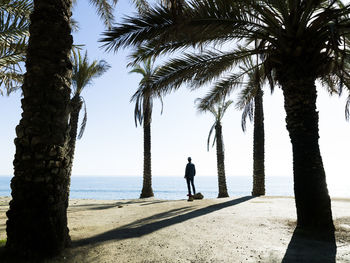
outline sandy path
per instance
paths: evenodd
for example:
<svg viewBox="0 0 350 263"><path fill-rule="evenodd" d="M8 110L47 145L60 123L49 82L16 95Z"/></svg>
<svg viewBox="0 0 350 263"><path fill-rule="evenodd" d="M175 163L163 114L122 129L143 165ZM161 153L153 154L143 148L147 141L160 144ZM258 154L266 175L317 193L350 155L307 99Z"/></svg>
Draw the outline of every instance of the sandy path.
<svg viewBox="0 0 350 263"><path fill-rule="evenodd" d="M337 226L337 247L331 243L301 240L293 234L296 216L295 211L294 199L286 197L262 197L256 198L242 197L240 198L208 199L189 202L185 200L169 201L155 199L106 201L94 200L71 200L68 213L70 233L73 241L72 248L66 250L63 255L51 262L150 262L285 262L336 262L345 262L350 263L350 200L343 199L333 200L332 205L334 220ZM0 234L3 238L5 227L5 221L4 212L7 206L0 206Z"/></svg>

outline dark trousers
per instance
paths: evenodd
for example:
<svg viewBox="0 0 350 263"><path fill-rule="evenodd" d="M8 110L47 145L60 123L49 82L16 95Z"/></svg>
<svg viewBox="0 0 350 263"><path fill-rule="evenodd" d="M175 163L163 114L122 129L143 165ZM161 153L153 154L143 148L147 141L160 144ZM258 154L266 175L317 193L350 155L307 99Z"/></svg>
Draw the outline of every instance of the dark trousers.
<svg viewBox="0 0 350 263"><path fill-rule="evenodd" d="M194 179L192 176L191 178L187 177L186 178L188 190L188 194L191 195L190 183L192 185L193 193L194 194L196 193L194 183Z"/></svg>

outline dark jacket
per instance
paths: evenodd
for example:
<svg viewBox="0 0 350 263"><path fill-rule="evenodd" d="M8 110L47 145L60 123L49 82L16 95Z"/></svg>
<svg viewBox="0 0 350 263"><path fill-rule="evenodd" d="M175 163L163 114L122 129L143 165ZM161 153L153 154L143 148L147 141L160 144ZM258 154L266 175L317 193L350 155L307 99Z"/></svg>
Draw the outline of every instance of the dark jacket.
<svg viewBox="0 0 350 263"><path fill-rule="evenodd" d="M194 177L196 173L195 166L193 163L189 163L186 165L185 176L185 177L189 178L193 178Z"/></svg>

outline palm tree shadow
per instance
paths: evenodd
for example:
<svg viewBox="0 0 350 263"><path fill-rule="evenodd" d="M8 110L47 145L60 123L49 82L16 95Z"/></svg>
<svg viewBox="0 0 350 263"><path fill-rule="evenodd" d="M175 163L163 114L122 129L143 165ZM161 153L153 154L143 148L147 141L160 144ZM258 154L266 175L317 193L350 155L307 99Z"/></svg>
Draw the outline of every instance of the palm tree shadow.
<svg viewBox="0 0 350 263"><path fill-rule="evenodd" d="M140 237L151 233L159 230L166 227L180 223L198 217L205 215L230 206L236 205L254 198L251 196L247 196L243 197L218 204L212 205L196 210L188 212L189 208L181 208L175 209L155 215L150 217L135 221L125 226L108 231L92 237L75 241L72 242L72 246L77 247L84 246L90 244L95 244L108 241L115 240L120 240ZM186 212L188 213L178 215L182 212Z"/></svg>
<svg viewBox="0 0 350 263"><path fill-rule="evenodd" d="M301 263L336 263L336 254L337 250L334 232L327 234L322 234L322 236L314 236L310 237L308 233L296 228L294 231L293 235L283 259L281 263L292 263L296 262Z"/></svg>

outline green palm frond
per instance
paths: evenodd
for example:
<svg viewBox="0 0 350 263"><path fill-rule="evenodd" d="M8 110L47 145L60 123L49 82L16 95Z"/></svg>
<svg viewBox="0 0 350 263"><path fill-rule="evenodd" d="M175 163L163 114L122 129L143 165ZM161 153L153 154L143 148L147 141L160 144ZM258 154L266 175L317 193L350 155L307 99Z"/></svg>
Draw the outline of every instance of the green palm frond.
<svg viewBox="0 0 350 263"><path fill-rule="evenodd" d="M25 60L25 52L27 45L27 40L28 39L24 38L20 40L19 41L19 42L9 44L5 43L5 44L0 43L0 68L4 69L4 70L12 68L19 70L17 71L22 71L19 64Z"/></svg>
<svg viewBox="0 0 350 263"><path fill-rule="evenodd" d="M233 102L232 100L229 100L225 102L220 109L220 120L221 120L227 110Z"/></svg>
<svg viewBox="0 0 350 263"><path fill-rule="evenodd" d="M0 42L9 44L18 42L20 40L24 37L29 35L28 29L29 25L29 16L33 8L32 1L28 0L2 0L0 4Z"/></svg>
<svg viewBox="0 0 350 263"><path fill-rule="evenodd" d="M150 7L148 2L145 0L132 0L132 1L135 5L139 13L143 13L148 11Z"/></svg>
<svg viewBox="0 0 350 263"><path fill-rule="evenodd" d="M103 22L104 24L107 28L111 28L114 21L114 17L113 12L114 8L118 1L119 0L89 0L90 4L95 7L97 14Z"/></svg>
<svg viewBox="0 0 350 263"><path fill-rule="evenodd" d="M85 130L87 120L87 116L86 103L84 99L81 94L85 87L92 84L93 80L99 77L103 74L110 69L110 65L106 61L102 60L94 60L91 64L88 58L87 51L85 52L84 56L81 55L79 46L72 50L72 62L73 66L72 75L72 93L71 97L73 98L77 96L82 100L84 108L84 116L81 124L80 129L78 136L80 140Z"/></svg>
<svg viewBox="0 0 350 263"><path fill-rule="evenodd" d="M0 3L0 93L3 94L2 88L6 89L7 94L19 88L23 80L22 71L23 63L25 60L25 56L29 32L29 16L33 8L32 0L1 0Z"/></svg>
<svg viewBox="0 0 350 263"><path fill-rule="evenodd" d="M232 105L233 101L231 100L227 100L226 102L225 98L222 98L222 100L214 105L210 105L206 104L205 99L206 98L198 98L194 101L197 107L198 112L202 113L205 112L209 111L213 115L215 120L209 132L209 133L207 141L207 149L209 152L209 148L211 136L213 131L217 125L221 125L221 122L224 115L228 108ZM213 141L212 147L214 146L217 138L216 137L216 133L215 133ZM202 106L204 105L208 105L206 107Z"/></svg>
<svg viewBox="0 0 350 263"><path fill-rule="evenodd" d="M76 94L81 94L84 88L92 83L93 79L97 78L104 74L104 73L110 69L110 65L104 60L99 61L95 60L90 63L88 57L87 53L86 51L83 57L78 49L74 52L72 52L73 56L73 63L72 82L74 93L73 97Z"/></svg>
<svg viewBox="0 0 350 263"><path fill-rule="evenodd" d="M97 15L98 15L103 22L106 27L106 28L111 29L115 19L113 12L115 7L118 2L118 0L89 0L90 4L94 7L95 7ZM132 0L133 3L136 7L140 13L147 11L149 9L149 5L147 1L145 0ZM72 23L73 29L79 29L78 25L79 24L74 21L74 23ZM77 3L77 0L72 0L73 6Z"/></svg>
<svg viewBox="0 0 350 263"><path fill-rule="evenodd" d="M263 23L259 23L258 19L251 14L250 5L245 5L247 1L222 1L190 1L188 5L185 5L181 18L174 17L170 9L160 6L152 8L147 12L134 17L129 17L125 18L122 24L104 33L104 37L100 41L104 43L105 50L116 50L122 47L129 46L143 46L146 44L153 48L154 53L149 55L154 55L160 52L165 52L167 47L171 52L175 49L186 47L196 47L211 44L221 44L232 41L232 39L252 38L258 36L266 38L271 42L275 44L275 39L268 36L277 33Z"/></svg>
<svg viewBox="0 0 350 263"><path fill-rule="evenodd" d="M240 67L240 71L237 73L231 73L226 76L222 76L219 80L215 82L213 86L203 99L199 107L203 110L215 104L220 103L224 98L229 96L236 89L246 85L248 88L252 86L246 84L250 82L248 78L248 82L245 77L252 75L253 72L255 72L257 66L251 65L251 68L248 67L244 68ZM237 102L243 101L240 98Z"/></svg>
<svg viewBox="0 0 350 263"><path fill-rule="evenodd" d="M254 101L252 100L247 104L245 105L242 111L241 124L241 126L244 133L246 130L246 122L248 118L252 122L254 118Z"/></svg>
<svg viewBox="0 0 350 263"><path fill-rule="evenodd" d="M254 101L256 96L262 92L261 88L264 84L267 78L265 73L264 64L260 63L257 56L255 63L252 58L247 59L241 67L242 72L247 72L246 77L247 81L243 84L242 83L242 88L238 96L236 106L237 109L242 110L241 126L243 131L246 132L246 122L248 118L252 122L254 118ZM273 91L273 85L271 88L271 94Z"/></svg>
<svg viewBox="0 0 350 263"><path fill-rule="evenodd" d="M346 101L345 112L345 117L348 122L350 118L350 96L349 94Z"/></svg>
<svg viewBox="0 0 350 263"><path fill-rule="evenodd" d="M0 71L0 87L2 86L6 87L6 95L11 95L9 94L15 91L16 91L21 88L21 84L23 83L23 74L16 73L12 72L6 72ZM2 90L0 88L0 95L4 95Z"/></svg>
<svg viewBox="0 0 350 263"><path fill-rule="evenodd" d="M200 53L187 53L178 58L169 60L165 65L161 66L153 78L153 82L156 87L163 92L167 93L178 88L183 84L188 84L193 89L198 88L219 78L223 78L227 81L218 83L219 86L232 84L240 78L235 74L229 74L228 78L223 77L227 72L231 72L235 67L250 56L255 55L254 51L248 49L238 48L239 50L224 52L216 50L210 50Z"/></svg>
<svg viewBox="0 0 350 263"><path fill-rule="evenodd" d="M137 90L133 95L130 100L131 102L135 102L134 115L135 125L136 127L139 122L140 126L142 123L147 124L146 121L150 123L152 120L153 98L159 98L161 102L162 107L161 114L163 110L163 105L162 96L160 92L152 88L153 85L152 82L153 77L157 72L159 68L153 65L153 62L151 58L149 58L143 61L142 65L138 64L134 65L130 73L137 73L143 76L139 84L139 88Z"/></svg>
<svg viewBox="0 0 350 263"><path fill-rule="evenodd" d="M86 103L83 97L80 96L81 101L82 99L83 105L83 109L84 113L82 122L81 123L79 133L77 137L79 139L81 139L84 133L86 127L87 121L87 110Z"/></svg>
<svg viewBox="0 0 350 263"><path fill-rule="evenodd" d="M212 133L215 128L216 123L214 123L211 128L208 135L207 144L207 150L208 152L210 148L209 145L210 147L210 142ZM212 147L215 145L216 139L216 133L214 136Z"/></svg>
<svg viewBox="0 0 350 263"><path fill-rule="evenodd" d="M187 53L179 58L171 60L160 69L154 79L158 89L168 92L178 88L184 83L196 88L205 83L216 81L213 88L206 97L205 104L209 105L219 101L237 87L239 82L245 87L253 83L238 76L243 70L237 71L237 67L247 68L247 74L254 73L253 67L263 68L262 78L270 83L272 92L275 84L282 85L276 81L286 79L289 71L298 72L308 72L309 76L321 79L323 83L328 86L330 92L341 93L344 87L350 90L350 80L346 61L349 57L350 43L350 5L338 0L312 0L308 1L292 0L285 1L279 0L203 0L199 1L189 0L183 6L181 11L175 16L170 8L166 5L159 5L151 8L146 12L139 14L134 17L126 17L120 24L103 34L102 42L107 51L116 51L120 48L142 46L141 56L135 59L134 63L148 56L168 55L174 52L187 50L188 48L201 49L201 53ZM215 59L220 57L217 52L208 59L213 48L222 49L223 44L233 47L242 46L251 53L240 59L233 57L243 51L235 47L231 52L232 58L224 62ZM247 67L245 62L257 54L260 60L259 65ZM249 104L247 97L241 108ZM307 63L303 63L304 58L307 58Z"/></svg>

